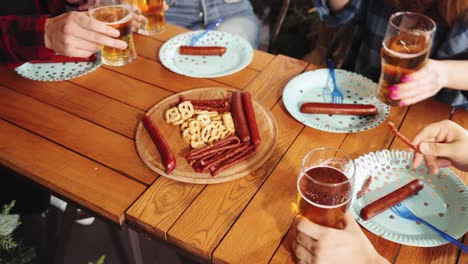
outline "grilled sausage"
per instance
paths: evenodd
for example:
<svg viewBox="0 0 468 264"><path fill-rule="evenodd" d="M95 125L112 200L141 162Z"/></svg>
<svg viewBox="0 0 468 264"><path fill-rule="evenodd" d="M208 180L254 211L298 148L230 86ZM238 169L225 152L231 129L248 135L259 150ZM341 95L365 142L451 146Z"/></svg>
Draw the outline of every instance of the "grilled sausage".
<svg viewBox="0 0 468 264"><path fill-rule="evenodd" d="M423 189L424 185L422 181L416 179L402 187L380 198L361 209L360 213L361 219L368 220L378 214L398 203L408 198L412 195Z"/></svg>
<svg viewBox="0 0 468 264"><path fill-rule="evenodd" d="M255 155L257 150L256 150L255 146L251 145L249 145L244 149L240 152L226 160L225 160L220 164L219 165L210 167L210 173L212 176L216 176L217 174L223 170L239 163Z"/></svg>
<svg viewBox="0 0 468 264"><path fill-rule="evenodd" d="M241 141L244 142L250 141L250 135L248 126L244 110L241 92L237 91L232 94L231 101L231 111L234 121L235 127Z"/></svg>
<svg viewBox="0 0 468 264"><path fill-rule="evenodd" d="M369 116L376 115L378 111L374 105L368 104L342 104L324 103L311 102L307 103L303 103L300 108L301 113L320 114L331 114L346 115Z"/></svg>
<svg viewBox="0 0 468 264"><path fill-rule="evenodd" d="M419 152L419 150L418 146L414 145L409 139L400 132L399 132L394 123L395 122L389 121L388 124L389 128L394 135L400 139L416 152Z"/></svg>
<svg viewBox="0 0 468 264"><path fill-rule="evenodd" d="M221 56L225 53L227 49L226 47L216 46L180 46L179 51L180 54L185 55L190 55L209 56Z"/></svg>
<svg viewBox="0 0 468 264"><path fill-rule="evenodd" d="M149 116L145 115L142 120L144 126L148 132L157 148L161 156L162 162L165 168L166 173L169 174L175 169L176 165L176 159L172 151L169 146L158 127L154 123Z"/></svg>
<svg viewBox="0 0 468 264"><path fill-rule="evenodd" d="M243 92L242 93L242 98L244 110L247 121L250 134L250 139L251 143L257 147L260 143L260 137L258 128L256 120L250 92L246 91L245 91Z"/></svg>

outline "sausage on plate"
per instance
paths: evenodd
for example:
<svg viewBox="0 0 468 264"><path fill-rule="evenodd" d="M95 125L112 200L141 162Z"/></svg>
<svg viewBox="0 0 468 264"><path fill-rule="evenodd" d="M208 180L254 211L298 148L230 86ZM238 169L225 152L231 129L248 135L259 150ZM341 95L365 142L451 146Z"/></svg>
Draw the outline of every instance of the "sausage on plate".
<svg viewBox="0 0 468 264"><path fill-rule="evenodd" d="M179 51L180 55L189 55L210 56L221 56L225 53L227 49L226 47L216 46L180 46Z"/></svg>
<svg viewBox="0 0 468 264"><path fill-rule="evenodd" d="M319 114L328 114L347 115L368 116L377 115L378 111L375 105L369 104L344 104L324 103L312 102L308 102L301 105L300 110L302 113Z"/></svg>
<svg viewBox="0 0 468 264"><path fill-rule="evenodd" d="M376 215L393 206L398 203L403 201L419 191L424 188L424 183L417 179L415 179L402 187L380 198L361 209L360 215L363 220L368 220Z"/></svg>

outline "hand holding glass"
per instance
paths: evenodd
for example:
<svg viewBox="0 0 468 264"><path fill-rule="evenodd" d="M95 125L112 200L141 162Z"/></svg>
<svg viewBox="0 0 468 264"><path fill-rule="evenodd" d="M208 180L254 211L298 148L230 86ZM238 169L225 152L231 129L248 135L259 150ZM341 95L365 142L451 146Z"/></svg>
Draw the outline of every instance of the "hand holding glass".
<svg viewBox="0 0 468 264"><path fill-rule="evenodd" d="M135 0L135 4L142 14L147 20L143 25L138 31L139 34L148 35L153 35L161 32L165 30L164 2L164 0Z"/></svg>
<svg viewBox="0 0 468 264"><path fill-rule="evenodd" d="M136 58L136 53L133 41L131 24L133 16L133 10L131 0L89 0L89 15L93 18L115 28L120 31L119 39L125 41L128 45L126 49L122 50L105 46L102 49L102 59L104 64L114 66L122 66L127 64Z"/></svg>
<svg viewBox="0 0 468 264"><path fill-rule="evenodd" d="M354 180L355 168L354 161L347 155L338 149L330 148L316 148L307 153L303 159L301 168L297 182L299 213L308 219L320 225L340 229L344 228L344 215L350 204L352 197L354 186Z"/></svg>
<svg viewBox="0 0 468 264"><path fill-rule="evenodd" d="M435 22L428 17L417 13L409 12L399 12L394 14L390 17L385 37L382 43L381 54L381 62L382 68L379 83L379 90L378 97L380 101L392 106L399 106L399 100L394 100L390 98L390 91L389 87L395 84L401 83L403 77L422 68L427 61L431 48L436 27Z"/></svg>

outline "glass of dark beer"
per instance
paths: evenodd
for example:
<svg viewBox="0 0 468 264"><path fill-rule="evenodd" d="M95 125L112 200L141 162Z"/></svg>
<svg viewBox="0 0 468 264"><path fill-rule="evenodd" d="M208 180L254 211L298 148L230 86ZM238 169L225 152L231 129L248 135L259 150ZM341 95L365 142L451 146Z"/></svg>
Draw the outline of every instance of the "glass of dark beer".
<svg viewBox="0 0 468 264"><path fill-rule="evenodd" d="M394 14L390 17L385 36L382 43L381 54L381 62L382 68L379 83L379 88L378 99L391 106L398 106L400 102L389 97L390 93L389 87L400 82L404 76L416 71L423 67L427 60L431 49L436 25L434 21L428 17L414 12L399 12Z"/></svg>
<svg viewBox="0 0 468 264"><path fill-rule="evenodd" d="M136 56L136 51L134 45L132 31L133 7L132 0L88 0L89 8L89 13L90 17L102 22L120 31L119 39L125 41L127 44L127 48L123 50L118 49L106 46L102 47L102 59L104 64L112 66L123 66L135 60Z"/></svg>
<svg viewBox="0 0 468 264"><path fill-rule="evenodd" d="M346 153L334 148L321 147L314 149L307 153L303 159L301 169L297 180L298 200L299 213L311 221L324 226L340 229L344 228L343 220L352 198L354 187L355 163Z"/></svg>

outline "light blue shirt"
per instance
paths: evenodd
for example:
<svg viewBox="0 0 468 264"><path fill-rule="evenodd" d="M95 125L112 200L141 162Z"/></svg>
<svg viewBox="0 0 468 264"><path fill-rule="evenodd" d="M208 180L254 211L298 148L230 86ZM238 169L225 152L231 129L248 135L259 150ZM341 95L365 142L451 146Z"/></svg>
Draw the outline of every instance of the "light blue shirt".
<svg viewBox="0 0 468 264"><path fill-rule="evenodd" d="M247 0L165 0L170 7L165 15L168 22L193 30L197 30L202 29L211 24L216 22L222 15L225 19L220 25L217 30L239 35L247 39L254 48L258 48L260 40L260 24L254 12L251 3Z"/></svg>

